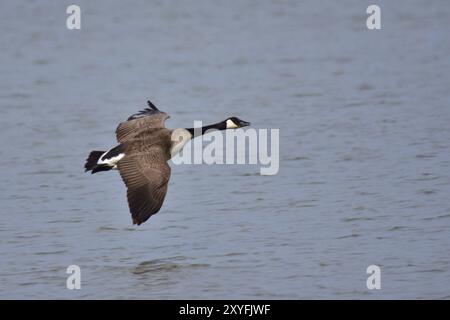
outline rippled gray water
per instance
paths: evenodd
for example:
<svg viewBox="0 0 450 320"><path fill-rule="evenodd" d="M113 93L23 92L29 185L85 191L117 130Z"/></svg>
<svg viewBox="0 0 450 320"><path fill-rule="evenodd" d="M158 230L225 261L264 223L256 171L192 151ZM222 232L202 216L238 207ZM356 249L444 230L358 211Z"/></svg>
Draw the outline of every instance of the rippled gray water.
<svg viewBox="0 0 450 320"><path fill-rule="evenodd" d="M1 169L0 262L0 298L360 298L450 298L450 175L450 75L450 7L447 1L374 1L382 7L382 31L368 31L365 24L367 3L359 1L159 1L76 1L82 8L82 30L70 31L65 28L67 2L8 1L0 3L0 108ZM258 166L173 166L169 191L162 211L138 228L131 225L123 184L117 172L95 175L83 174L83 164L89 150L113 146L115 125L143 106L148 97L171 115L168 127L192 126L193 119L211 123L236 114L259 128L280 128L280 170L277 176L260 176ZM82 267L82 290L66 290L66 267L74 263ZM366 266L378 264L382 272L382 290L369 291L366 287Z"/></svg>

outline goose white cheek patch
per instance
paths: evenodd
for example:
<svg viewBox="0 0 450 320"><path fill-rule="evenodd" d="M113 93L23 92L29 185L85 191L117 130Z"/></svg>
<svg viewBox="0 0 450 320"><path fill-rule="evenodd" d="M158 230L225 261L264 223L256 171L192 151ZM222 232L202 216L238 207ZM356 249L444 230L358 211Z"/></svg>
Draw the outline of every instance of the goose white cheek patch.
<svg viewBox="0 0 450 320"><path fill-rule="evenodd" d="M232 121L233 120L228 119L226 122L226 128L229 129L235 129L239 127Z"/></svg>

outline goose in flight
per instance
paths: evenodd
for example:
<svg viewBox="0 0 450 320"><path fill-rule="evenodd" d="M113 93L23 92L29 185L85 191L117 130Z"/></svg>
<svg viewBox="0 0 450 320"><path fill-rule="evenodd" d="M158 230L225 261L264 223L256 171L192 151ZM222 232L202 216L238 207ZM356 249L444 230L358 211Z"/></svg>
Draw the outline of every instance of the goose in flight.
<svg viewBox="0 0 450 320"><path fill-rule="evenodd" d="M119 144L108 151L92 151L87 158L84 171L93 173L118 169L122 179L127 187L127 197L133 223L139 225L146 221L160 210L166 194L171 171L167 161L179 152L189 140L203 134L210 129L222 130L240 128L251 124L236 117L230 117L223 121L197 129L189 128L167 129L164 124L165 120L169 118L168 114L159 110L154 104L149 101L147 108L131 116L125 121L119 124L116 130L116 137Z"/></svg>

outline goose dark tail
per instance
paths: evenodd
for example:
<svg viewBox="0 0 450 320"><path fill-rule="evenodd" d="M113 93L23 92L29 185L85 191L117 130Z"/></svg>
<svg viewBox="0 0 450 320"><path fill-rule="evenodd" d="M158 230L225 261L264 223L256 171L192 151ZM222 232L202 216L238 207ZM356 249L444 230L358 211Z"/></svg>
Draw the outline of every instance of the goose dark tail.
<svg viewBox="0 0 450 320"><path fill-rule="evenodd" d="M92 171L92 173L97 172L96 167L98 166L97 163L99 159L105 152L106 151L92 151L89 155L86 161L84 168L85 168L85 172L93 170Z"/></svg>

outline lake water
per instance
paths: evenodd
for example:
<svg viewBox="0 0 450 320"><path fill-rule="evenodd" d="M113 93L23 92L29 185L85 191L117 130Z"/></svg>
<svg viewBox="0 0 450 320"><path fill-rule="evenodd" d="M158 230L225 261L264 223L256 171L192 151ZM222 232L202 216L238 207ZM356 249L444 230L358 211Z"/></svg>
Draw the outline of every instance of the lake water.
<svg viewBox="0 0 450 320"><path fill-rule="evenodd" d="M0 125L2 181L0 188L0 298L70 298L207 299L224 298L281 299L326 298L335 299L450 298L450 32L450 7L447 1L372 1L382 8L382 29L371 31L366 28L366 1L107 1L75 1L82 9L82 30L66 29L66 1L4 1L0 3ZM280 172L274 176L261 176L257 165L173 165L168 194L161 211L140 227L132 226L123 184L117 171L92 175L83 173L84 160L90 150L111 148L115 143L114 129L118 123L145 106L147 98L171 115L167 127L191 127L195 119L209 124L234 115L251 122L254 128L280 128ZM81 267L81 290L66 289L66 268L73 264ZM381 267L381 290L368 290L366 269L370 264Z"/></svg>

